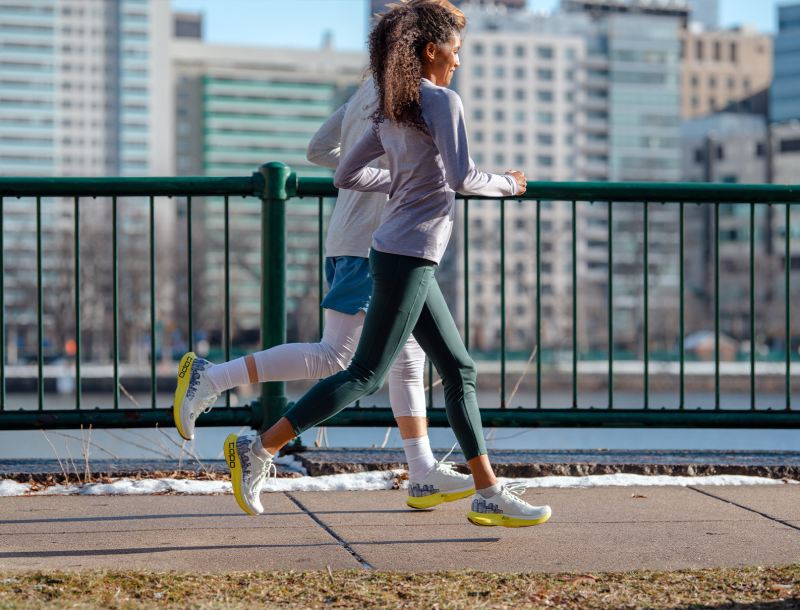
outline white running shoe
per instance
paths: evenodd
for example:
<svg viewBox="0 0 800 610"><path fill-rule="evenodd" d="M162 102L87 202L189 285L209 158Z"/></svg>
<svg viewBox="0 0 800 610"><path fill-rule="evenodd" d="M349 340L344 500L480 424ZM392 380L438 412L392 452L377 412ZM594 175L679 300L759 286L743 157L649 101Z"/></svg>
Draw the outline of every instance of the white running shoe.
<svg viewBox="0 0 800 610"><path fill-rule="evenodd" d="M267 479L276 475L277 470L272 457L262 458L254 451L253 444L258 441L257 435L238 436L232 433L225 440L223 452L231 473L231 478L234 494L238 505L247 513L251 515L258 515L263 513L263 507L260 500L260 492Z"/></svg>
<svg viewBox="0 0 800 610"><path fill-rule="evenodd" d="M428 509L445 502L450 502L467 497L475 493L474 483L471 476L459 473L454 468L452 463L444 460L453 452L452 448L434 467L425 477L419 480L409 480L407 505L416 509Z"/></svg>
<svg viewBox="0 0 800 610"><path fill-rule="evenodd" d="M180 435L187 440L192 440L194 436L195 422L200 415L211 410L218 397L208 377L206 371L213 363L196 356L193 352L188 352L181 359L178 370L177 383L173 406L173 416L175 425Z"/></svg>
<svg viewBox="0 0 800 610"><path fill-rule="evenodd" d="M468 520L477 525L513 527L521 527L537 525L546 522L550 517L552 512L549 506L534 506L524 501L520 497L528 487L522 482L511 482L503 486L500 492L487 499L476 493L473 500L471 510L468 514Z"/></svg>

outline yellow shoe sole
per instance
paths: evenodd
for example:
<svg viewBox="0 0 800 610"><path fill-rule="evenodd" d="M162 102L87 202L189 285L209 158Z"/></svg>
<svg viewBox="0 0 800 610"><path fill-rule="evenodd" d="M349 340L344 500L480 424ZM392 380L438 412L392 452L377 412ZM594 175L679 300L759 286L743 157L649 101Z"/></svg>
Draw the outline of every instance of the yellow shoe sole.
<svg viewBox="0 0 800 610"><path fill-rule="evenodd" d="M244 512L250 515L258 515L250 509L249 509L242 497L241 487L242 481L242 471L238 453L236 449L237 437L236 433L231 433L225 440L223 450L224 455L231 473L231 479L234 495L237 503Z"/></svg>
<svg viewBox="0 0 800 610"><path fill-rule="evenodd" d="M188 352L182 358L179 364L177 376L177 385L174 397L173 408L173 417L175 426L183 439L192 441L192 437L188 435L181 425L180 420L180 408L185 398L191 376L191 371L192 365L196 358L196 354L192 352Z"/></svg>
<svg viewBox="0 0 800 610"><path fill-rule="evenodd" d="M427 496L419 497L408 496L407 501L407 505L412 508L417 509L429 509L445 502L450 502L471 496L475 493L475 488L457 492L432 494Z"/></svg>
<svg viewBox="0 0 800 610"><path fill-rule="evenodd" d="M551 515L544 516L538 519L523 519L508 517L501 514L489 514L470 511L467 516L470 522L477 525L486 526L519 527L524 527L538 525L547 521Z"/></svg>

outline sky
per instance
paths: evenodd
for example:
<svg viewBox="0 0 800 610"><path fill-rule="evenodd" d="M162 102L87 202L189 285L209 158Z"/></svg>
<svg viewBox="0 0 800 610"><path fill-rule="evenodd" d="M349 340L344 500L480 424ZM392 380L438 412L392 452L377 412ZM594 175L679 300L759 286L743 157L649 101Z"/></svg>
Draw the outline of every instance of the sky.
<svg viewBox="0 0 800 610"><path fill-rule="evenodd" d="M212 43L288 47L319 48L326 30L333 32L333 47L340 50L364 50L367 33L367 0L171 0L173 9L204 13L205 41ZM760 31L774 33L778 5L797 2L782 0L720 0L720 19L723 28L746 23ZM528 0L529 7L535 10L549 11L558 5L558 0Z"/></svg>

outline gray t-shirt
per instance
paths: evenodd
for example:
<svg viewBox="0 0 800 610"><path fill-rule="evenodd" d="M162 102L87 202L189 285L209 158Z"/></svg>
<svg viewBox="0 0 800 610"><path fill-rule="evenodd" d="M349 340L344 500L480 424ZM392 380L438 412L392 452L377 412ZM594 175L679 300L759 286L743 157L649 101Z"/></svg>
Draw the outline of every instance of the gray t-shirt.
<svg viewBox="0 0 800 610"><path fill-rule="evenodd" d="M517 183L512 176L483 173L477 169L469 155L463 107L460 97L452 90L435 85L427 79L421 79L421 114L429 133L386 120L371 129L345 154L335 173L334 182L337 187L355 190L388 193L389 199L384 208L380 225L373 235L372 247L378 251L427 259L439 264L449 240L453 224L455 193L493 197L510 197L518 193ZM366 166L384 153L387 157L389 169L377 169Z"/></svg>

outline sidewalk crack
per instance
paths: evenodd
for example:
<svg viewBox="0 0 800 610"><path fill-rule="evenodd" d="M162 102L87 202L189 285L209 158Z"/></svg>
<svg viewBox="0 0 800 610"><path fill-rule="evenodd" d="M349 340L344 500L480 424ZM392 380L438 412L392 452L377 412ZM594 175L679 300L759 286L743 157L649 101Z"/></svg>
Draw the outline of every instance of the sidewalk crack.
<svg viewBox="0 0 800 610"><path fill-rule="evenodd" d="M347 541L342 538L330 527L311 511L290 492L284 492L287 497L331 536L333 537L342 548L352 555L362 568L373 571L374 567L361 556L358 552L353 549Z"/></svg>
<svg viewBox="0 0 800 610"><path fill-rule="evenodd" d="M732 505L756 514L770 520L800 532L800 527L782 519L772 516L768 514L749 507L697 488L693 486L686 486L690 489L699 493Z"/></svg>

